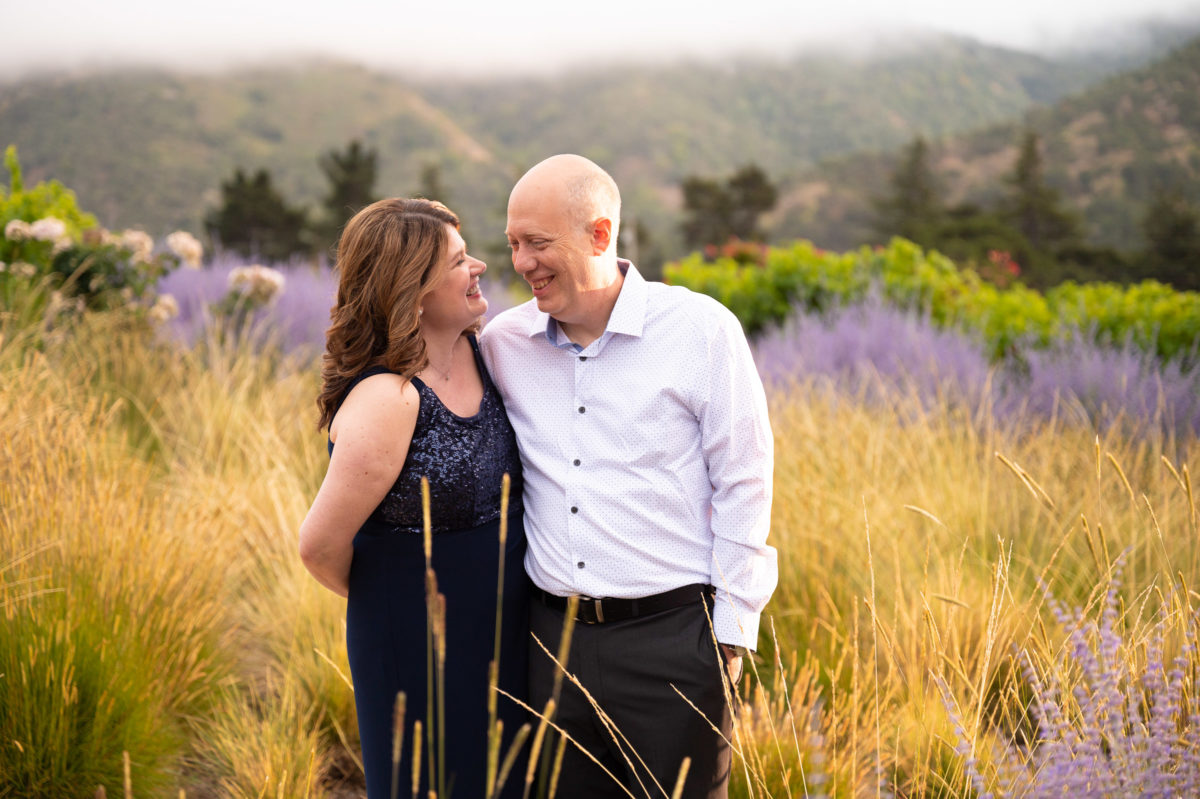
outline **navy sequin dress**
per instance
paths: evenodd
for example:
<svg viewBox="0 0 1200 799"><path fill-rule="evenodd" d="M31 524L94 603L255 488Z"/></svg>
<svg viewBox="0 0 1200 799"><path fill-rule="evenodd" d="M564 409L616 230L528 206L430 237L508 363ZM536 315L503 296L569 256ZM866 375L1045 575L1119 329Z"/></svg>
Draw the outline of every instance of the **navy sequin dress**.
<svg viewBox="0 0 1200 799"><path fill-rule="evenodd" d="M451 797L469 799L485 796L488 689L488 669L495 641L501 483L504 472L512 477L508 518L499 684L502 689L524 700L527 694L527 584L523 564L525 550L521 469L515 438L500 397L488 375L473 335L470 340L484 388L480 409L473 417L460 417L449 411L422 380L411 378L421 397L418 418L406 460L396 483L356 535L349 581L347 616L347 641L369 799L387 799L391 796L393 710L397 691L406 693L405 728L399 770L399 796L411 796L413 744L419 744L422 758L420 796L427 796L428 775L425 566L420 478L430 480L433 569L446 603L445 718L446 785ZM503 758L517 729L529 718L514 702L500 695L497 708L504 727ZM521 796L523 773L508 780L503 796ZM422 741L413 741L413 722L422 718ZM359 380L388 370L374 367L359 376Z"/></svg>

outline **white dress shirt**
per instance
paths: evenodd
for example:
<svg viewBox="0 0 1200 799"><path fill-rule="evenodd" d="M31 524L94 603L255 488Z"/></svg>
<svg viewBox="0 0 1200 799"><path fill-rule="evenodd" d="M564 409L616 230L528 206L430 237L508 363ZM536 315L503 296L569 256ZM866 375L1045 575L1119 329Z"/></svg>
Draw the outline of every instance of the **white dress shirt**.
<svg viewBox="0 0 1200 799"><path fill-rule="evenodd" d="M603 335L583 349L569 341L556 322L532 300L502 314L488 324L480 336L481 350L515 429L523 465L527 572L537 587L557 596L639 598L697 582L717 587L713 622L719 642L756 648L760 614L777 584L776 551L767 545L772 491L773 443L763 388L738 319L717 301L683 288L645 281L629 261L619 261L625 280Z"/></svg>

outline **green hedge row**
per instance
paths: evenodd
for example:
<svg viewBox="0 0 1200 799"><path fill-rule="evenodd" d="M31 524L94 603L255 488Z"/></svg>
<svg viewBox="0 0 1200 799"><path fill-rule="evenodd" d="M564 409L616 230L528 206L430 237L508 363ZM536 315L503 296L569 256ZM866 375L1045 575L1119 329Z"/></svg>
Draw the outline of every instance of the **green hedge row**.
<svg viewBox="0 0 1200 799"><path fill-rule="evenodd" d="M982 337L994 358L1003 357L1021 347L1044 347L1068 337L1086 335L1101 343L1123 344L1127 341L1166 360L1195 358L1200 340L1200 293L1178 291L1151 280L1126 287L1108 283L1064 283L1041 294L1016 281L1004 288L986 281L969 268L960 268L944 256L897 237L886 247L866 247L843 253L826 252L803 240L782 248L742 245L708 261L699 252L664 267L665 280L712 296L733 310L751 336L787 319L794 311L820 312L861 301L875 291L888 303L926 313L938 325L971 331Z"/></svg>

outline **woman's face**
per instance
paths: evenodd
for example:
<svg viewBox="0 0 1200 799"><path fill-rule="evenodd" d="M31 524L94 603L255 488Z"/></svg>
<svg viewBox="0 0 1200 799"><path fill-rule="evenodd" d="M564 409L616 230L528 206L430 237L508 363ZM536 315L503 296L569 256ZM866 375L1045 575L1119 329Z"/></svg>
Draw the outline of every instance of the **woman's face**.
<svg viewBox="0 0 1200 799"><path fill-rule="evenodd" d="M439 267L442 272L439 285L422 301L421 325L460 331L470 326L474 320L486 312L488 305L480 290L479 277L487 268L483 262L467 254L465 243L458 231L451 225L446 225L447 239L447 253Z"/></svg>

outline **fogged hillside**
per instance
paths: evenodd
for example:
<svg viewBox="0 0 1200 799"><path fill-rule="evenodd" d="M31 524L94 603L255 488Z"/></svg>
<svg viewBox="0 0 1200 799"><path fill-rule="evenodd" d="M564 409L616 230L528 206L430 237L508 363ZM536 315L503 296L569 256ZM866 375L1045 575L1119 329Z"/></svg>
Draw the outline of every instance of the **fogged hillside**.
<svg viewBox="0 0 1200 799"><path fill-rule="evenodd" d="M885 181L891 153L918 134L945 142L939 152L951 191L963 195L985 192L1005 165L1017 122L1027 117L1037 129L1062 133L1049 141L1048 161L1073 195L1087 197L1115 169L1162 162L1161 147L1170 146L1186 166L1198 126L1180 96L1194 87L1195 59L1184 52L1146 71L1104 81L1120 58L1097 55L1054 60L951 39L930 39L871 59L804 58L578 71L552 79L502 79L421 84L342 63L318 62L205 76L136 71L33 79L0 87L0 144L16 143L29 182L52 176L75 189L82 204L109 226L200 230L204 212L219 200L219 186L236 168L267 168L290 201L313 206L326 188L316 158L356 137L379 152L381 195L418 192L422 170L437 165L449 203L460 212L476 250L499 251L507 190L524 167L555 151L578 151L609 167L623 187L627 215L641 223L660 256L678 255L679 182L689 174L720 176L753 161L787 191L772 220L774 237L806 236L838 246L863 240L865 199ZM1142 180L1134 174L1088 213L1109 219L1122 213L1121 196L1136 197ZM1140 120L1118 146L1119 121ZM1145 113L1160 86L1162 114Z"/></svg>
<svg viewBox="0 0 1200 799"><path fill-rule="evenodd" d="M1012 171L1023 129L1035 130L1042 141L1048 181L1083 213L1091 240L1119 247L1136 246L1146 203L1154 191L1175 185L1200 198L1200 39L1195 39L1149 66L1109 78L1090 89L1068 97L1048 107L1035 107L1011 122L931 142L931 161L947 203L988 203L1004 190L1006 177ZM831 159L789 184L776 215L775 234L781 237L808 236L836 249L870 240L871 198L884 192L897 156L893 153L862 153Z"/></svg>

